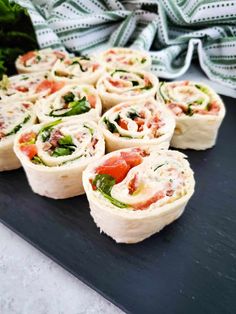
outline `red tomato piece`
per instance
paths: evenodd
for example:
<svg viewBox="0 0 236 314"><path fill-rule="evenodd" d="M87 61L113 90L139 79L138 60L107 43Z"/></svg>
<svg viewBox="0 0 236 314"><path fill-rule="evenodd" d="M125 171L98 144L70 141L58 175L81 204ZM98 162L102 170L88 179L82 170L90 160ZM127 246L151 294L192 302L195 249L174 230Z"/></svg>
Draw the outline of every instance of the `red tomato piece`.
<svg viewBox="0 0 236 314"><path fill-rule="evenodd" d="M21 61L24 63L32 58L36 56L36 52L34 51L30 51L20 57Z"/></svg>
<svg viewBox="0 0 236 314"><path fill-rule="evenodd" d="M23 144L20 146L20 150L27 156L28 156L29 159L32 159L36 154L37 156L37 148L35 144Z"/></svg>
<svg viewBox="0 0 236 314"><path fill-rule="evenodd" d="M65 84L64 82L52 82L51 93L51 94L58 91L59 90L66 85Z"/></svg>
<svg viewBox="0 0 236 314"><path fill-rule="evenodd" d="M124 87L124 86L123 82L117 81L115 81L111 79L109 81L111 84L112 85L115 87Z"/></svg>
<svg viewBox="0 0 236 314"><path fill-rule="evenodd" d="M92 95L88 95L87 98L87 99L90 104L91 108L95 108L96 104L96 96Z"/></svg>
<svg viewBox="0 0 236 314"><path fill-rule="evenodd" d="M20 86L16 87L16 90L22 92L28 92L29 90L27 87L23 86Z"/></svg>
<svg viewBox="0 0 236 314"><path fill-rule="evenodd" d="M113 177L117 183L121 182L126 176L129 170L130 170L130 166L126 163L126 161L118 156L114 156L116 157L112 157L109 159L102 165L95 169L98 174L107 174Z"/></svg>
<svg viewBox="0 0 236 314"><path fill-rule="evenodd" d="M95 63L94 65L93 63L92 70L93 72L97 70L99 68L99 64Z"/></svg>
<svg viewBox="0 0 236 314"><path fill-rule="evenodd" d="M32 142L30 141L35 140L36 136L37 135L33 132L29 132L29 133L22 134L20 138L19 139L19 143L23 143Z"/></svg>
<svg viewBox="0 0 236 314"><path fill-rule="evenodd" d="M128 130L128 122L127 121L123 119L119 119L118 124L120 127L126 130Z"/></svg>
<svg viewBox="0 0 236 314"><path fill-rule="evenodd" d="M142 163L142 158L139 153L133 152L121 152L121 158L125 160L128 165L132 168Z"/></svg>

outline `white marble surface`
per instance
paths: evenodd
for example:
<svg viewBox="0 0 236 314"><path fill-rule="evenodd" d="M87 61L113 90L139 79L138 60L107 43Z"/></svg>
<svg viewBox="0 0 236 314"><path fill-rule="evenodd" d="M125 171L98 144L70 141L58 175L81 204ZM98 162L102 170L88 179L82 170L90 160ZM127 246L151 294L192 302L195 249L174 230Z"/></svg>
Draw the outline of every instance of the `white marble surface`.
<svg viewBox="0 0 236 314"><path fill-rule="evenodd" d="M0 223L0 314L93 314L120 314L123 312L110 303L97 293L88 287L47 257Z"/></svg>

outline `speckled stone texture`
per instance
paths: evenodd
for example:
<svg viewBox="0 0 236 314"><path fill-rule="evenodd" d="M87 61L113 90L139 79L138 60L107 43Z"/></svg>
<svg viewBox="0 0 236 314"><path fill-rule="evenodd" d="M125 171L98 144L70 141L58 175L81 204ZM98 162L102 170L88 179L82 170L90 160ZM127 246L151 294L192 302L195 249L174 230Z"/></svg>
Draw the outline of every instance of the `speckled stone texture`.
<svg viewBox="0 0 236 314"><path fill-rule="evenodd" d="M121 311L98 294L41 253L0 223L0 314L88 314L92 313L97 314L121 314Z"/></svg>

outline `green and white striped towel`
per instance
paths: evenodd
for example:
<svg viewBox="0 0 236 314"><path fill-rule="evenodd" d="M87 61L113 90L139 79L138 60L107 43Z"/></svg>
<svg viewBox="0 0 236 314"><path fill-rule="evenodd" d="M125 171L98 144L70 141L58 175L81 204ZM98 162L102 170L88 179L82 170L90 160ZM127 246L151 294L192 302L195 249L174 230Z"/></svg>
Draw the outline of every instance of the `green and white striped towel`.
<svg viewBox="0 0 236 314"><path fill-rule="evenodd" d="M208 77L232 88L236 88L236 0L148 0L144 1L120 0L36 0L16 0L14 1L27 8L34 26L40 48L48 47L64 49L81 54L85 54L102 50L112 46L128 46L139 49L150 50L153 62L152 71L157 75L163 78L173 79L185 73L189 67L192 59L198 57L201 67Z"/></svg>

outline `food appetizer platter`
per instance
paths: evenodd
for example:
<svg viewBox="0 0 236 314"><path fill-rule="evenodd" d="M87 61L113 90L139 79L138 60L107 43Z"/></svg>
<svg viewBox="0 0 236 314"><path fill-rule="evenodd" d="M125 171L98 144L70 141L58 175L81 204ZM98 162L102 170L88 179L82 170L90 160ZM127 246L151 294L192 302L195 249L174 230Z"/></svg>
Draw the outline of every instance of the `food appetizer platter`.
<svg viewBox="0 0 236 314"><path fill-rule="evenodd" d="M208 309L207 313L222 313L233 299L232 288L228 285L233 257L229 254L233 239L227 233L233 228L232 207L235 203L232 181L233 154L235 150L228 141L236 126L235 109L230 98L222 98L209 87L199 82L184 81L163 83L149 71L150 59L147 53L123 48L112 48L100 54L98 58L91 56L71 57L67 54L46 50L30 52L16 60L16 67L21 74L10 77L4 77L0 84L0 220L82 280L126 311L138 313L175 312L179 304L192 312L194 308L192 296L201 300ZM225 286L226 299L221 303L209 302L214 285L214 299L220 299L222 282ZM211 274L221 267L221 278ZM221 127L225 114L225 102L227 107L226 123ZM220 245L219 251L214 245L215 241ZM36 72L38 67L44 70ZM227 219L227 231L224 223Z"/></svg>

